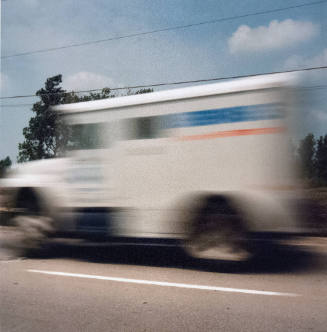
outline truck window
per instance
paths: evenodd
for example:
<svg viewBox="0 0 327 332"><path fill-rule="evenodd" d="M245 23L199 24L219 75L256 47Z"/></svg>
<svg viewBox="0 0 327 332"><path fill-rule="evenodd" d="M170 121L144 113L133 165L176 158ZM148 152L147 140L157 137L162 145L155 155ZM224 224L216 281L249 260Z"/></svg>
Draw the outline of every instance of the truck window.
<svg viewBox="0 0 327 332"><path fill-rule="evenodd" d="M125 120L127 125L126 126L127 133L126 134L126 138L129 140L145 139L149 139L158 138L162 136L162 129L163 129L161 116L150 116L150 117L146 117L134 118Z"/></svg>
<svg viewBox="0 0 327 332"><path fill-rule="evenodd" d="M105 143L103 139L103 132L105 128L104 124L100 123L89 123L85 124L76 124L70 126L70 136L68 144L68 150L81 150L98 149L105 148Z"/></svg>

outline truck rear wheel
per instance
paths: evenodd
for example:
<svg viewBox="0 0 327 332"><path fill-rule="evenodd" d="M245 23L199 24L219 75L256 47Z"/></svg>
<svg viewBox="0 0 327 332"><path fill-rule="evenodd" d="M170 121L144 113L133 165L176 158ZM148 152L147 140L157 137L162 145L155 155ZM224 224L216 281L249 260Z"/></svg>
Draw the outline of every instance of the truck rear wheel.
<svg viewBox="0 0 327 332"><path fill-rule="evenodd" d="M192 223L189 237L185 242L185 248L188 254L195 258L214 260L232 261L241 262L247 261L251 256L247 246L247 235L243 223L239 214L226 198L217 196L205 200L197 210L193 213L194 219Z"/></svg>
<svg viewBox="0 0 327 332"><path fill-rule="evenodd" d="M34 191L26 189L20 192L17 198L16 207L16 215L12 218L10 223L15 234L15 239L12 245L18 255L24 255L33 251L34 252L40 251L43 247L48 237L54 231L52 219L46 215Z"/></svg>

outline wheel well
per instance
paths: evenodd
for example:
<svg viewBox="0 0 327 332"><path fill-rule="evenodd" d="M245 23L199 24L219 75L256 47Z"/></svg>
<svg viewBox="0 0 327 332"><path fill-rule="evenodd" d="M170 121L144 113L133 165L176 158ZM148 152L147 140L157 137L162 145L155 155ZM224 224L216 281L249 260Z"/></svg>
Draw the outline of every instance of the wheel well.
<svg viewBox="0 0 327 332"><path fill-rule="evenodd" d="M15 204L15 208L18 209L24 209L36 214L38 214L42 211L42 207L41 200L35 189L29 187L26 187L19 189L16 195Z"/></svg>
<svg viewBox="0 0 327 332"><path fill-rule="evenodd" d="M187 226L188 228L187 234L192 235L200 232L203 227L206 227L207 218L204 218L212 214L222 214L234 217L230 220L232 220L236 227L240 227L245 231L246 227L246 223L243 217L242 213L234 200L232 194L206 194L195 197L197 198L193 197L188 216Z"/></svg>
<svg viewBox="0 0 327 332"><path fill-rule="evenodd" d="M217 212L217 210L222 213L229 214L227 215L235 214L236 212L235 206L233 204L232 199L222 194L215 194L217 195L212 194L212 195L205 196L201 198L200 197L200 202L199 213L210 213Z"/></svg>
<svg viewBox="0 0 327 332"><path fill-rule="evenodd" d="M205 194L194 198L191 204L188 222L188 229L186 229L186 236L183 242L183 247L188 254L195 258L214 260L241 261L246 261L251 255L248 245L248 236L247 227L241 210L237 203L237 193Z"/></svg>

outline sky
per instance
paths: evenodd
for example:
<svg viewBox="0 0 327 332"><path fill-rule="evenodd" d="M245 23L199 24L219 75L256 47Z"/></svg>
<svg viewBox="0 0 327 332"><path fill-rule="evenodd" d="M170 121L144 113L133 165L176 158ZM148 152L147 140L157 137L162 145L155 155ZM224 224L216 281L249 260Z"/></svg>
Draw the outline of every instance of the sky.
<svg viewBox="0 0 327 332"><path fill-rule="evenodd" d="M327 65L327 2L265 14L245 17L209 24L205 24L174 30L53 51L1 59L1 97L33 94L43 86L47 78L59 74L63 75L63 88L67 90L81 90L108 87L117 87L202 79L225 76L232 76ZM9 55L126 35L253 13L315 2L311 0L201 0L91 0L1 0L1 57ZM33 114L30 107L38 98L1 99L0 128L0 159L9 156L15 163L18 153L18 143L24 140L22 131ZM318 135L327 134L327 87L310 89L310 102L305 114L301 115L305 124L304 134L311 131ZM305 86L327 86L327 69L308 73L305 78Z"/></svg>

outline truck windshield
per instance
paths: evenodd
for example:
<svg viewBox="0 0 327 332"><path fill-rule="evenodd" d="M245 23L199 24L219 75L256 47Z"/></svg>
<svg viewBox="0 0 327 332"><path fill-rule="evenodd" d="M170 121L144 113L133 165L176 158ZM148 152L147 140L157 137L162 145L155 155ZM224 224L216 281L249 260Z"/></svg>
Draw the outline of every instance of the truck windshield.
<svg viewBox="0 0 327 332"><path fill-rule="evenodd" d="M101 123L89 123L85 124L76 124L70 126L70 137L67 146L68 150L81 150L100 149L105 147L105 141L103 138L103 131L105 126Z"/></svg>

